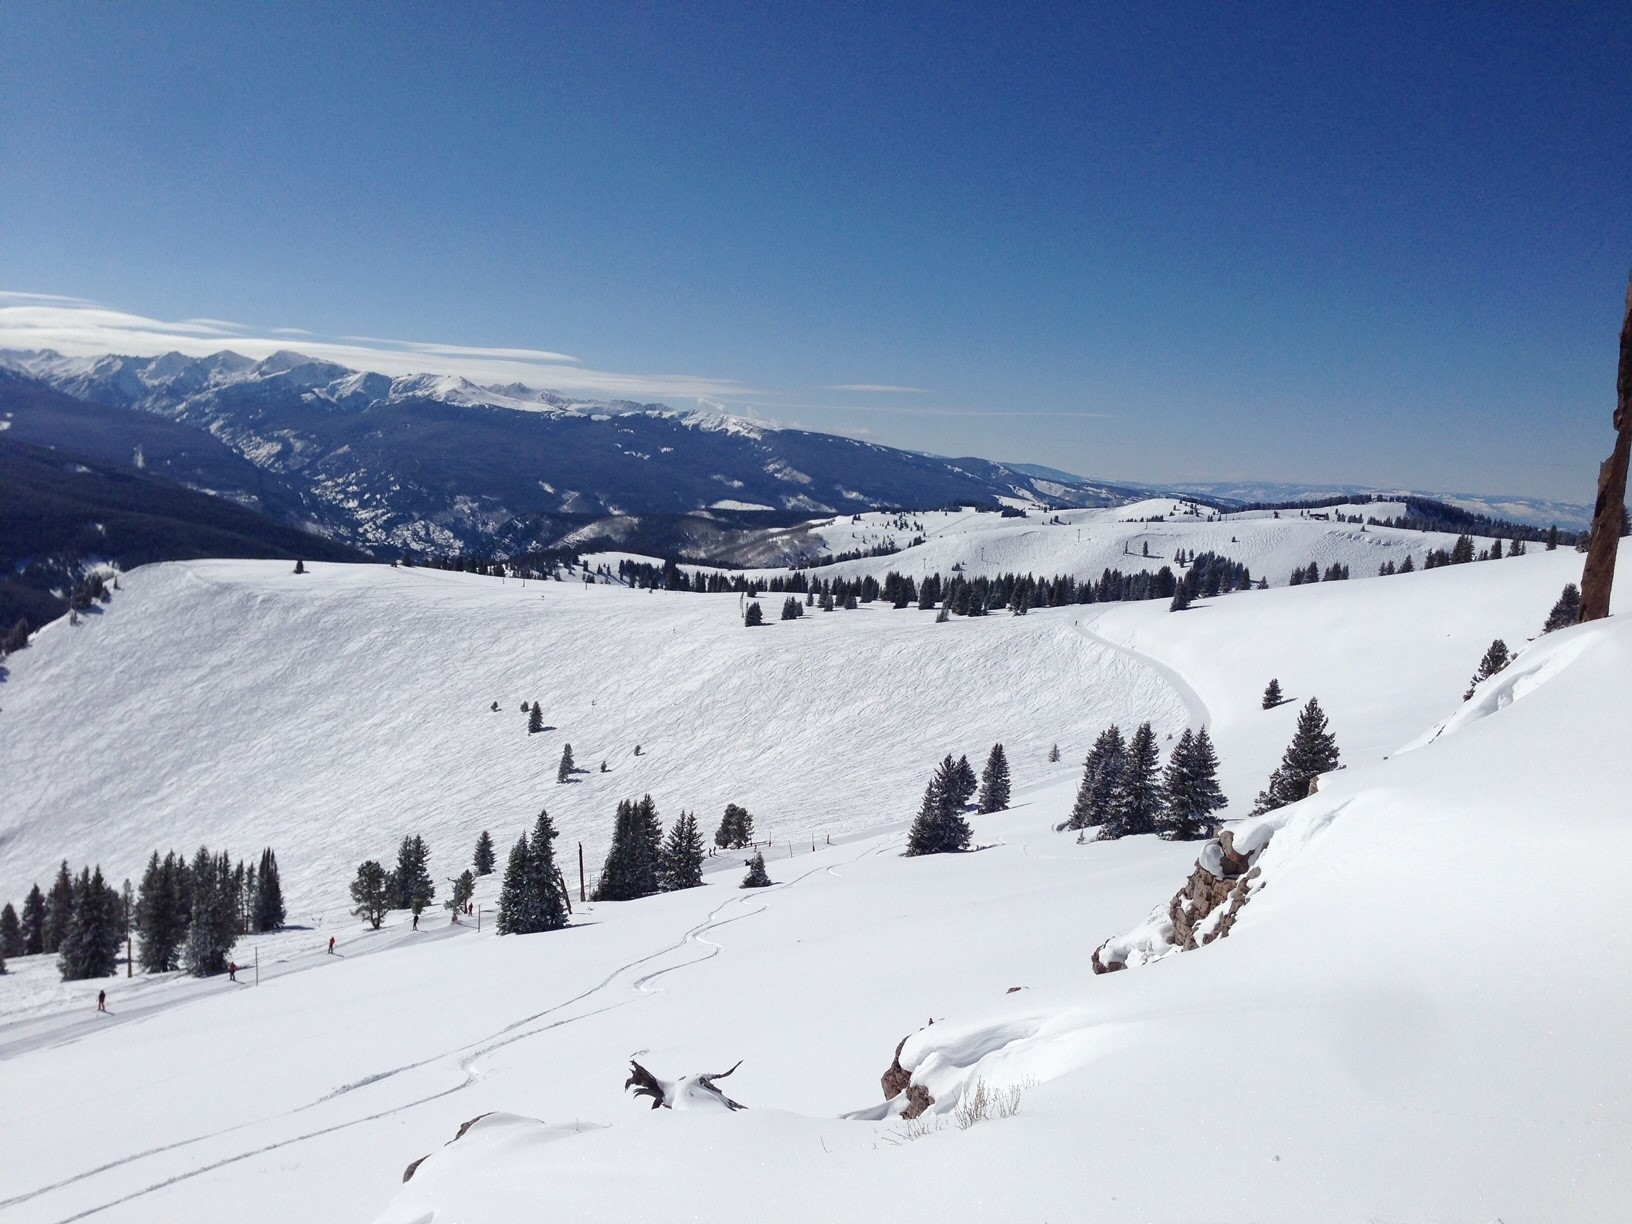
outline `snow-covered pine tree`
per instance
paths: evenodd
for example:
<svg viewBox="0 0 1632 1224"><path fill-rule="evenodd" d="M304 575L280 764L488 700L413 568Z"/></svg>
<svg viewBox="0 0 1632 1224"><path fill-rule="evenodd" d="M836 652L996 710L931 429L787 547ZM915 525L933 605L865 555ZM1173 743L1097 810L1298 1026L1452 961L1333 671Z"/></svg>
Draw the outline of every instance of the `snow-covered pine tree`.
<svg viewBox="0 0 1632 1224"><path fill-rule="evenodd" d="M1154 832L1157 815L1160 809L1159 751L1151 724L1147 722L1141 724L1128 742L1119 773L1109 798L1108 810L1101 837L1112 839Z"/></svg>
<svg viewBox="0 0 1632 1224"><path fill-rule="evenodd" d="M44 933L46 905L43 893L36 882L31 888L25 899L24 906L21 916L24 944L24 955L41 954L44 950Z"/></svg>
<svg viewBox="0 0 1632 1224"><path fill-rule="evenodd" d="M534 702L530 710L527 729L529 734L541 733L544 727L542 713L538 703Z"/></svg>
<svg viewBox="0 0 1632 1224"><path fill-rule="evenodd" d="M218 856L201 847L194 858L189 875L191 885L192 911L183 958L183 966L195 976L208 976L226 971L227 956L237 940L236 906L237 902L233 885L233 864L225 853Z"/></svg>
<svg viewBox="0 0 1632 1224"><path fill-rule="evenodd" d="M1061 753L1058 744L1053 743L1049 752L1047 759L1049 763L1058 763L1061 758Z"/></svg>
<svg viewBox="0 0 1632 1224"><path fill-rule="evenodd" d="M750 888L759 888L771 886L773 882L768 875L762 853L757 851L752 857L746 861L747 871L740 887L745 889Z"/></svg>
<svg viewBox="0 0 1632 1224"><path fill-rule="evenodd" d="M1104 825L1108 818L1110 799L1120 775L1126 753L1126 745L1118 726L1113 724L1099 734L1085 761L1083 774L1067 826L1079 830L1095 825Z"/></svg>
<svg viewBox="0 0 1632 1224"><path fill-rule="evenodd" d="M1544 624L1543 633L1548 633L1573 625L1578 622L1581 605L1581 592L1574 582L1565 585L1560 597L1553 606Z"/></svg>
<svg viewBox="0 0 1632 1224"><path fill-rule="evenodd" d="M1194 735L1187 727L1171 755L1162 783L1162 809L1158 819L1158 833L1167 840L1195 840L1216 836L1218 823L1213 814L1228 805L1217 781L1217 758L1207 731L1205 727Z"/></svg>
<svg viewBox="0 0 1632 1224"><path fill-rule="evenodd" d="M252 917L252 929L257 932L263 932L281 929L285 922L286 912L281 890L279 871L274 851L268 846L263 851L255 876L254 899Z"/></svg>
<svg viewBox="0 0 1632 1224"><path fill-rule="evenodd" d="M969 826L961 815L962 805L959 799L962 784L957 763L948 755L937 769L927 786L919 811L909 831L907 856L963 851L968 848L971 836Z"/></svg>
<svg viewBox="0 0 1632 1224"><path fill-rule="evenodd" d="M510 853L501 886L496 924L499 935L525 933L531 929L530 898L527 891L530 855L527 837L523 832Z"/></svg>
<svg viewBox="0 0 1632 1224"><path fill-rule="evenodd" d="M525 881L527 926L516 933L532 933L563 928L567 924L570 907L565 884L555 859L554 850L557 832L547 810L540 810L528 845Z"/></svg>
<svg viewBox="0 0 1632 1224"><path fill-rule="evenodd" d="M73 880L67 862L63 860L46 900L44 935L45 939L44 951L49 954L55 954L59 951L71 917L74 899Z"/></svg>
<svg viewBox="0 0 1632 1224"><path fill-rule="evenodd" d="M76 899L73 913L58 956L58 967L64 981L112 976L116 972L120 940L118 928L119 897L117 891L106 884L98 864L94 871L84 869L75 885Z"/></svg>
<svg viewBox="0 0 1632 1224"><path fill-rule="evenodd" d="M1277 679L1272 678L1265 689L1262 698L1262 708L1267 710L1278 706L1283 700L1282 691Z"/></svg>
<svg viewBox="0 0 1632 1224"><path fill-rule="evenodd" d="M0 957L9 957L14 958L24 955L24 942L21 922L13 905L8 901L0 911Z"/></svg>
<svg viewBox="0 0 1632 1224"><path fill-rule="evenodd" d="M490 832L484 830L478 837L473 857L473 867L477 876L484 876L492 873L494 869L494 853L493 842Z"/></svg>
<svg viewBox="0 0 1632 1224"><path fill-rule="evenodd" d="M568 743L564 745L562 756L558 768L557 781L559 785L567 782L575 771L572 746Z"/></svg>
<svg viewBox="0 0 1632 1224"><path fill-rule="evenodd" d="M980 812L987 814L1007 809L1010 796L1010 775L1003 746L1000 742L994 744L982 773L978 807Z"/></svg>
<svg viewBox="0 0 1632 1224"><path fill-rule="evenodd" d="M662 848L661 865L661 883L664 891L675 891L700 886L702 882L702 867L704 856L704 845L693 814L683 810L671 827Z"/></svg>
<svg viewBox="0 0 1632 1224"><path fill-rule="evenodd" d="M379 929L385 915L391 908L387 872L377 860L367 860L359 865L356 875L350 885L350 895L354 904L352 915L367 920L373 930Z"/></svg>
<svg viewBox="0 0 1632 1224"><path fill-rule="evenodd" d="M1478 684L1505 669L1513 658L1503 639L1496 639L1486 651L1463 696L1464 701L1469 700Z"/></svg>
<svg viewBox="0 0 1632 1224"><path fill-rule="evenodd" d="M1259 794L1252 815L1259 815L1305 798L1315 777L1336 767L1340 756L1334 735L1329 731L1327 719L1316 698L1312 698L1300 713L1294 737L1285 752L1281 763L1271 776L1265 790Z"/></svg>

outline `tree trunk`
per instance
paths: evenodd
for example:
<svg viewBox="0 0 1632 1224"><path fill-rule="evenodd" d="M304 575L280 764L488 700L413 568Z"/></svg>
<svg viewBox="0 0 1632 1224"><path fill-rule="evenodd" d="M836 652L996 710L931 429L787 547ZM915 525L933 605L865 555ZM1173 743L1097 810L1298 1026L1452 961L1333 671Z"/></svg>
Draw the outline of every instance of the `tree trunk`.
<svg viewBox="0 0 1632 1224"><path fill-rule="evenodd" d="M1582 601L1579 621L1583 622L1608 617L1618 541L1622 531L1629 456L1632 452L1632 284L1629 284L1626 311L1621 332L1616 407L1613 419L1618 437L1611 457L1601 465L1598 490L1582 584Z"/></svg>

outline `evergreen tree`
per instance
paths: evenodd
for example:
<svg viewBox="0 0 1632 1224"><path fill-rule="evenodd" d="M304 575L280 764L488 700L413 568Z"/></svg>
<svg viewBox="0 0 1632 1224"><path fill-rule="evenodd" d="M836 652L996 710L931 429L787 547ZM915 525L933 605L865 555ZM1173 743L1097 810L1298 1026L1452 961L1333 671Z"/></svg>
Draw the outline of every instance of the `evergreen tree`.
<svg viewBox="0 0 1632 1224"><path fill-rule="evenodd" d="M298 575L306 573L303 560L297 559L293 572Z"/></svg>
<svg viewBox="0 0 1632 1224"><path fill-rule="evenodd" d="M14 906L8 902L0 912L0 958L25 956L25 944L22 926Z"/></svg>
<svg viewBox="0 0 1632 1224"><path fill-rule="evenodd" d="M557 832L546 810L541 810L534 824L532 836L527 845L525 880L527 926L516 933L529 933L559 929L567 925L570 907L566 886L555 859L554 848Z"/></svg>
<svg viewBox="0 0 1632 1224"><path fill-rule="evenodd" d="M1212 814L1228 805L1217 783L1217 759L1205 726L1196 735L1186 728L1171 756L1162 782L1162 808L1158 821L1158 833L1167 840L1194 840L1216 836L1218 823Z"/></svg>
<svg viewBox="0 0 1632 1224"><path fill-rule="evenodd" d="M493 873L495 860L494 856L493 841L490 833L484 830L478 837L473 858L473 864L476 876L484 876Z"/></svg>
<svg viewBox="0 0 1632 1224"><path fill-rule="evenodd" d="M1126 746L1118 726L1113 724L1099 734L1085 761L1083 775L1067 826L1078 830L1095 825L1103 826L1108 819L1111 796L1117 784L1126 754Z"/></svg>
<svg viewBox="0 0 1632 1224"><path fill-rule="evenodd" d="M443 904L456 915L463 912L473 896L475 885L475 875L468 867L453 882L451 899Z"/></svg>
<svg viewBox="0 0 1632 1224"><path fill-rule="evenodd" d="M744 624L748 627L756 627L763 624L763 613L760 605L756 600L748 604L744 617Z"/></svg>
<svg viewBox="0 0 1632 1224"><path fill-rule="evenodd" d="M1580 615L1581 597L1579 589L1574 583L1568 583L1563 589L1561 596L1553 606L1544 624L1543 633L1547 633L1576 624Z"/></svg>
<svg viewBox="0 0 1632 1224"><path fill-rule="evenodd" d="M46 899L44 952L55 955L59 950L71 919L74 899L73 879L65 859L60 865L58 874Z"/></svg>
<svg viewBox="0 0 1632 1224"><path fill-rule="evenodd" d="M1174 612L1186 610L1192 605L1192 593L1188 582L1180 582L1175 590L1169 606L1169 611Z"/></svg>
<svg viewBox="0 0 1632 1224"><path fill-rule="evenodd" d="M396 868L390 877L395 889L392 908L413 910L416 914L423 911L435 898L435 886L428 870L428 850L421 835L405 836L400 844Z"/></svg>
<svg viewBox="0 0 1632 1224"><path fill-rule="evenodd" d="M1451 550L1449 559L1451 564L1459 564L1472 562L1475 558L1475 547L1472 538L1465 534L1458 536Z"/></svg>
<svg viewBox="0 0 1632 1224"><path fill-rule="evenodd" d="M1267 710L1278 706L1283 700L1282 692L1277 679L1272 678L1264 691L1262 698L1262 708Z"/></svg>
<svg viewBox="0 0 1632 1224"><path fill-rule="evenodd" d="M1047 759L1051 763L1058 763L1061 758L1061 754L1058 744L1054 743L1051 747Z"/></svg>
<svg viewBox="0 0 1632 1224"><path fill-rule="evenodd" d="M27 895L22 913L22 925L24 944L24 955L35 955L44 952L44 936L46 909L44 896L36 883Z"/></svg>
<svg viewBox="0 0 1632 1224"><path fill-rule="evenodd" d="M557 782L566 783L575 771L572 746L568 742L564 747L558 769Z"/></svg>
<svg viewBox="0 0 1632 1224"><path fill-rule="evenodd" d="M1546 551L1551 551L1556 550L1560 539L1560 534L1559 530L1555 524L1550 527L1546 535L1545 546Z"/></svg>
<svg viewBox="0 0 1632 1224"><path fill-rule="evenodd" d="M501 885L496 924L499 935L525 933L531 929L530 899L527 891L530 856L527 838L524 832L518 839L509 856Z"/></svg>
<svg viewBox="0 0 1632 1224"><path fill-rule="evenodd" d="M658 892L658 877L662 845L662 828L650 796L646 795L639 803L628 800L621 801L618 807L612 846L609 850L594 897L595 900L632 900Z"/></svg>
<svg viewBox="0 0 1632 1224"><path fill-rule="evenodd" d="M356 875L350 886L350 894L354 904L352 914L368 921L372 929L378 930L387 911L392 908L388 887L388 874L377 860L367 860L359 865Z"/></svg>
<svg viewBox="0 0 1632 1224"><path fill-rule="evenodd" d="M286 912L281 890L281 883L275 854L269 846L264 850L254 877L253 908L251 917L252 929L258 933L281 929L285 923Z"/></svg>
<svg viewBox="0 0 1632 1224"><path fill-rule="evenodd" d="M982 773L978 807L981 813L991 813L1007 809L1010 796L1010 775L1002 743L996 743L992 749Z"/></svg>
<svg viewBox="0 0 1632 1224"><path fill-rule="evenodd" d="M714 838L715 846L722 849L738 849L745 848L753 841L753 818L747 810L734 803L727 805Z"/></svg>
<svg viewBox="0 0 1632 1224"><path fill-rule="evenodd" d="M29 638L30 628L26 618L20 618L13 625L0 645L0 656L15 653L27 647Z"/></svg>
<svg viewBox="0 0 1632 1224"><path fill-rule="evenodd" d="M195 856L190 871L192 910L183 957L183 966L195 976L211 976L225 971L227 955L235 944L237 936L236 908L237 899L233 884L233 865L225 853L215 856L202 846Z"/></svg>
<svg viewBox="0 0 1632 1224"><path fill-rule="evenodd" d="M768 875L762 853L757 851L755 855L746 861L747 871L740 887L745 889L771 886L773 882Z"/></svg>
<svg viewBox="0 0 1632 1224"><path fill-rule="evenodd" d="M1259 794L1252 815L1259 815L1305 798L1315 777L1336 767L1340 756L1335 737L1328 729L1328 722L1316 699L1312 698L1300 713L1294 737L1284 754L1281 764L1272 774L1264 791Z"/></svg>
<svg viewBox="0 0 1632 1224"><path fill-rule="evenodd" d="M544 726L541 710L538 703L534 702L530 710L527 730L529 734L542 733Z"/></svg>
<svg viewBox="0 0 1632 1224"><path fill-rule="evenodd" d="M136 908L135 925L141 946L139 962L146 973L167 972L179 968L182 948L186 937L188 908L180 895L186 884L178 869L177 857L172 850L161 863L155 850L143 875Z"/></svg>
<svg viewBox="0 0 1632 1224"><path fill-rule="evenodd" d="M957 763L948 754L928 783L919 812L910 828L906 856L914 856L967 850L970 840L970 829L961 814L962 804L959 798L962 782Z"/></svg>
<svg viewBox="0 0 1632 1224"><path fill-rule="evenodd" d="M683 810L672 826L662 848L661 865L661 883L664 891L674 891L700 886L702 882L702 867L704 856L704 845L693 814Z"/></svg>
<svg viewBox="0 0 1632 1224"><path fill-rule="evenodd" d="M962 810L976 795L979 783L976 775L965 754L960 756L956 764L955 771L949 791L958 810Z"/></svg>
<svg viewBox="0 0 1632 1224"><path fill-rule="evenodd" d="M1147 722L1141 724L1129 741L1118 776L1110 794L1108 810L1101 837L1111 839L1154 832L1160 806L1159 751L1151 724Z"/></svg>
<svg viewBox="0 0 1632 1224"><path fill-rule="evenodd" d="M105 882L98 864L94 871L84 869L75 886L76 898L72 916L59 953L58 966L64 981L112 976L116 972L120 939L118 929L119 893Z"/></svg>
<svg viewBox="0 0 1632 1224"><path fill-rule="evenodd" d="M1505 669L1512 660L1512 656L1503 640L1497 638L1486 651L1470 682L1470 686L1462 699L1469 700L1478 684Z"/></svg>

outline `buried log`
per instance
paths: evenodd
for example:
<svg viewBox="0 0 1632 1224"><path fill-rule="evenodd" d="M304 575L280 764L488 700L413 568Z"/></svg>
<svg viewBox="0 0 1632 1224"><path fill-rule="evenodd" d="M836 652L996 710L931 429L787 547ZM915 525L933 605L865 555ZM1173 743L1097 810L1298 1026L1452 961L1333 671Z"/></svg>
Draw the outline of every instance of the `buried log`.
<svg viewBox="0 0 1632 1224"><path fill-rule="evenodd" d="M463 1137L471 1126L482 1119L490 1116L489 1111L479 1114L460 1125L453 1139L449 1141L450 1144ZM423 1162L428 1159L430 1154L427 1154L410 1163L405 1169L402 1180L405 1183L409 1181Z"/></svg>
<svg viewBox="0 0 1632 1224"><path fill-rule="evenodd" d="M683 1076L673 1082L660 1080L635 1060L630 1060L631 1073L624 1085L625 1089L633 1088L634 1096L651 1098L653 1108L724 1108L730 1111L744 1110L745 1106L729 1098L716 1085L717 1080L729 1077L741 1064L741 1059L726 1072Z"/></svg>

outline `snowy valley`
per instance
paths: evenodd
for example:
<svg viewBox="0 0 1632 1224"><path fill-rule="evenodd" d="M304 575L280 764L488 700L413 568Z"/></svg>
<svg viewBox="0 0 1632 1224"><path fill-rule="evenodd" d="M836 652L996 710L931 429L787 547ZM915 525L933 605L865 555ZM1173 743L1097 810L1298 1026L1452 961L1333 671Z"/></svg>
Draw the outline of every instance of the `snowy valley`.
<svg viewBox="0 0 1632 1224"><path fill-rule="evenodd" d="M165 975L59 983L50 956L13 958L0 982L0 1091L10 1103L0 1219L334 1219L393 1223L650 1218L657 1207L705 1220L1601 1220L1629 1200L1632 1067L1616 1020L1632 986L1628 939L1609 918L1632 835L1614 718L1632 679L1632 637L1618 618L1539 636L1550 607L1582 564L1569 548L1364 580L1386 559L1450 546L1453 538L1267 513L1214 521L1151 507L1061 512L1059 522L921 513L923 544L808 571L813 576L1155 569L1181 550L1231 554L1274 582L1169 612L1166 599L951 618L882 601L802 617L744 629L741 597L387 567L216 560L142 567L80 625L58 620L7 661L0 697L0 895L15 902L63 858L136 879L152 850L277 848L291 926L237 943L240 983ZM1228 937L1179 953L1169 907L1208 845L1140 836L1105 842L1064 830L1088 748L1106 725L1151 722L1165 759L1184 729L1207 727L1219 754L1227 830L1256 870ZM403 834L425 837L440 898L485 828L503 851L548 808L576 912L566 931L499 937L491 927L498 875L481 880L482 925L394 911L377 933L350 915L346 886L360 859L388 859ZM579 902L576 843L594 883L618 800L647 794L665 821L692 809L708 835L728 802L752 812L774 886L741 891L742 852L710 857L703 887L627 902ZM971 816L974 852L903 859L905 832L931 769L948 752L978 761L1003 742L1015 781L1008 811ZM1248 815L1311 696L1327 711L1343 760L1309 798L1260 818ZM747 1110L653 1109L622 1090L632 1058L664 1078L739 1068L721 1086ZM935 1103L910 1120L879 1086L902 1039L898 1065ZM823 528L831 553L875 547L893 515ZM1351 565L1355 579L1286 588L1284 571L1311 560ZM1481 654L1499 637L1518 657L1462 701ZM529 735L520 703L537 700L548 730ZM556 782L565 742L583 772ZM1098 949L1128 970L1095 973ZM1272 677L1287 700L1263 708Z"/></svg>

